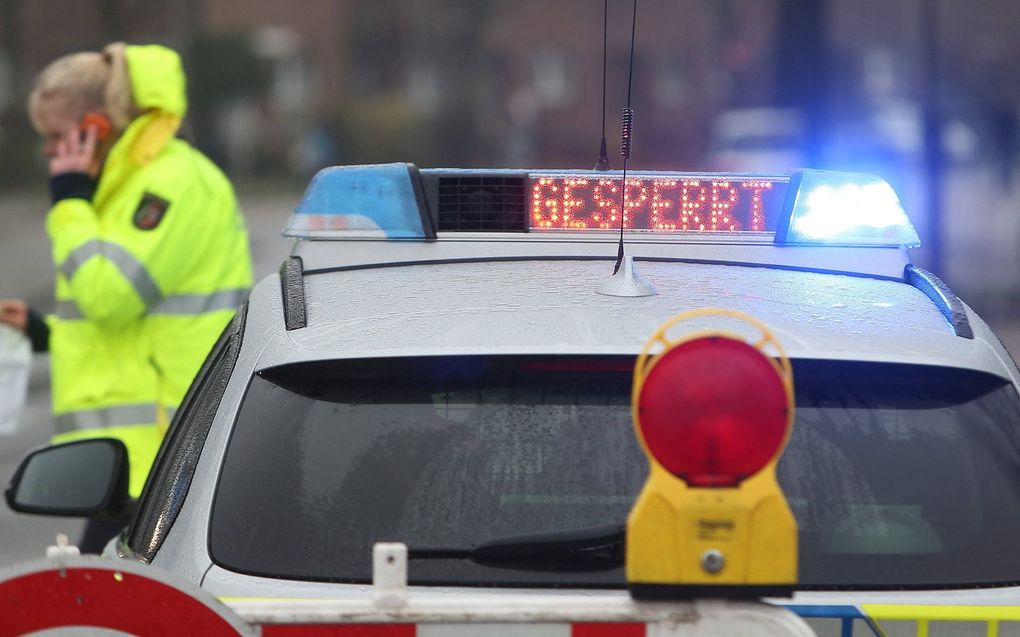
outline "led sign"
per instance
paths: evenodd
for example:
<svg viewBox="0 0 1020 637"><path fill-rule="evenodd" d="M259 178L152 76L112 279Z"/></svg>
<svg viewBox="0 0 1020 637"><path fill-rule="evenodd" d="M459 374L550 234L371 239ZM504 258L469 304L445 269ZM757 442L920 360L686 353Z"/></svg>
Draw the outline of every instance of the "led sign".
<svg viewBox="0 0 1020 637"><path fill-rule="evenodd" d="M623 224L626 229L666 232L765 232L774 230L788 183L786 179L731 176L642 176L626 179L627 190ZM622 178L618 176L544 175L531 177L530 186L530 227L534 230L611 230L620 228L620 219Z"/></svg>

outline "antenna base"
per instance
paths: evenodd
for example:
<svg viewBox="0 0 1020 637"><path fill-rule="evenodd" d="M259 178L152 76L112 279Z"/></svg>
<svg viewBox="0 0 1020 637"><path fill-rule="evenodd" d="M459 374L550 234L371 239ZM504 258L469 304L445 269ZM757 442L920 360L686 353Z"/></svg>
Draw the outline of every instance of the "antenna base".
<svg viewBox="0 0 1020 637"><path fill-rule="evenodd" d="M653 296L659 294L654 286L641 275L635 268L632 256L626 255L623 259L621 266L617 272L612 278L597 289L597 293L608 296L627 297L636 297Z"/></svg>

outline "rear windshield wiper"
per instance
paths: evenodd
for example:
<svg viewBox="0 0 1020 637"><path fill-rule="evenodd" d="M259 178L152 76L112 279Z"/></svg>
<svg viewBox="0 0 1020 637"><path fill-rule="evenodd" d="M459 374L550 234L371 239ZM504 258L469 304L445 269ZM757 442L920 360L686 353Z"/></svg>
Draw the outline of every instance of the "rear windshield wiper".
<svg viewBox="0 0 1020 637"><path fill-rule="evenodd" d="M611 570L623 566L625 554L625 525L617 523L607 525L495 538L483 542L472 548L465 549L451 548L409 548L408 559L415 560L453 559L468 560L486 566L509 569L556 572L591 572Z"/></svg>

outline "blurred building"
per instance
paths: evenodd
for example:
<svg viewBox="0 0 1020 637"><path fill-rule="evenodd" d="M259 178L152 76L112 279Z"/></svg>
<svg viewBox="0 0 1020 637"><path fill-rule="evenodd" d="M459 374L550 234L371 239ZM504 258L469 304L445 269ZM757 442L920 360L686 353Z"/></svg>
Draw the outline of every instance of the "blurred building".
<svg viewBox="0 0 1020 637"><path fill-rule="evenodd" d="M21 105L33 75L55 56L117 40L166 43L185 52L192 79L194 134L217 159L238 171L308 170L321 161L374 161L399 157L427 164L592 165L602 130L602 4L591 0L473 0L372 0L0 0L0 111L7 111L1 143L23 143L18 127ZM1010 0L911 0L893 3L882 0L643 0L639 3L632 101L637 113L633 164L638 167L700 168L713 142L713 121L727 111L785 106L796 90L819 97L828 152L817 157L848 164L881 156L895 164L919 149L918 111L925 89L921 9L932 2L939 17L937 39L951 152L960 157L982 153L1011 158L1020 84L1009 71L1020 64L1015 28L1020 25L1020 4ZM610 0L606 131L611 150L616 146L619 112L626 98L632 3Z"/></svg>
<svg viewBox="0 0 1020 637"><path fill-rule="evenodd" d="M535 1L374 0L307 0L297 3L274 0L0 0L0 108L18 113L33 75L56 56L118 40L166 43L188 54L197 140L219 160L243 172L260 170L260 156L279 164L313 163L316 155L347 161L368 161L400 155L423 163L585 165L595 161L602 128L602 6L589 0ZM755 104L769 100L772 3L752 0L645 0L639 8L633 100L637 113L635 165L694 167L707 144L707 122L731 100ZM615 147L620 109L626 98L631 3L610 2L607 135ZM245 40L264 77L261 84L241 80L253 74L246 68L217 70L227 61L243 67L247 61L235 43Z"/></svg>
<svg viewBox="0 0 1020 637"><path fill-rule="evenodd" d="M591 0L205 0L0 0L0 187L41 182L44 166L23 109L32 76L56 56L117 40L164 43L182 51L189 71L191 108L184 133L236 177L291 174L303 182L322 165L403 160L426 166L480 166L591 167L596 161L603 128L603 3ZM1008 310L1020 308L1020 294L1002 295L1002 289L1020 287L1020 237L1015 220L1020 194L1014 183L1020 146L1020 37L1020 1L1002 0L640 0L631 98L636 115L632 168L783 170L798 165L877 172L896 185L926 244L914 258ZM605 129L611 161L617 168L619 115L627 97L632 1L609 0Z"/></svg>

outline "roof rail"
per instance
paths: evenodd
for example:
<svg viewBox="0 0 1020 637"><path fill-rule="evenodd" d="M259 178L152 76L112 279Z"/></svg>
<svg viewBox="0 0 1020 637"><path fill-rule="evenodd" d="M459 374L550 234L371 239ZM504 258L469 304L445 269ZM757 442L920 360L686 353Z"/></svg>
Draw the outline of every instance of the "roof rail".
<svg viewBox="0 0 1020 637"><path fill-rule="evenodd" d="M305 297L303 281L303 262L300 256L290 256L282 263L280 271L281 289L285 326L287 331L307 327L307 319Z"/></svg>
<svg viewBox="0 0 1020 637"><path fill-rule="evenodd" d="M958 296L950 289L948 285L932 273L911 264L905 267L904 275L907 283L921 291L932 300L952 326L957 336L973 340L974 336L967 314L965 306Z"/></svg>

